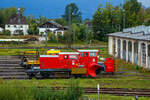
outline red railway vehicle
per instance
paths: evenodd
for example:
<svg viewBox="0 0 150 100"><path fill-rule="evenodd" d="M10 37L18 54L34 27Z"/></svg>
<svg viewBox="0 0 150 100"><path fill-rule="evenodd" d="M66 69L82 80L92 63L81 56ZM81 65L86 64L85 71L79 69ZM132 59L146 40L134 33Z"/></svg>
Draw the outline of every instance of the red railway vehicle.
<svg viewBox="0 0 150 100"><path fill-rule="evenodd" d="M45 78L52 76L56 76L56 74L64 73L66 74L67 72L67 76L70 77L71 75L76 76L86 75L87 77L89 76L96 77L97 74L101 72L100 71L110 72L114 72L114 61L110 58L106 58L106 60L104 62L98 63L98 50L77 50L77 52L61 52L57 55L40 55L40 67L34 67L34 65L31 69L27 70L27 74L31 77L36 76L38 74L39 74Z"/></svg>

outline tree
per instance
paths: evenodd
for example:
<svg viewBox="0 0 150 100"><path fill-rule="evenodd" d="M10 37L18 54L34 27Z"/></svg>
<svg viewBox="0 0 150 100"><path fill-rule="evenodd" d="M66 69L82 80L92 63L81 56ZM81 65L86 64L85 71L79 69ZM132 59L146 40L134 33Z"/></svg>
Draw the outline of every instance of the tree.
<svg viewBox="0 0 150 100"><path fill-rule="evenodd" d="M116 27L119 23L120 26L120 9L118 8L113 7L110 3L107 3L105 8L102 8L102 5L99 5L99 6L95 14L94 13L92 24L93 24L94 38L96 39L104 41L107 41L106 34L114 32L117 30Z"/></svg>
<svg viewBox="0 0 150 100"><path fill-rule="evenodd" d="M50 32L47 32L48 38L50 42L56 42L57 41L57 37L54 33Z"/></svg>
<svg viewBox="0 0 150 100"><path fill-rule="evenodd" d="M125 15L125 20L126 28L130 27L134 27L138 25L141 25L143 23L143 19L141 23L141 20L139 23L138 19L140 15L139 13L141 9L142 11L142 7L141 3L140 3L136 0L128 0L123 6L124 11Z"/></svg>
<svg viewBox="0 0 150 100"><path fill-rule="evenodd" d="M12 15L17 13L17 8L15 7L11 7L9 8L0 8L0 27L3 27L4 28L6 23L8 20Z"/></svg>
<svg viewBox="0 0 150 100"><path fill-rule="evenodd" d="M64 15L62 15L63 18L67 23L69 19L69 16L71 16L71 19L72 23L80 23L82 20L82 16L80 15L82 15L80 11L79 10L79 9L75 3L72 3L66 6Z"/></svg>
<svg viewBox="0 0 150 100"><path fill-rule="evenodd" d="M67 22L62 18L57 18L56 17L55 22L61 24L63 26L67 26Z"/></svg>
<svg viewBox="0 0 150 100"><path fill-rule="evenodd" d="M25 8L24 7L20 7L19 12L19 14L23 15L25 10Z"/></svg>
<svg viewBox="0 0 150 100"><path fill-rule="evenodd" d="M49 20L49 19L43 16L39 16L39 18L37 20L39 24L42 24Z"/></svg>
<svg viewBox="0 0 150 100"><path fill-rule="evenodd" d="M29 22L29 26L28 33L31 35L38 35L39 33L39 31L38 26L39 26L38 22L34 17L33 15L29 15L27 18L28 24Z"/></svg>

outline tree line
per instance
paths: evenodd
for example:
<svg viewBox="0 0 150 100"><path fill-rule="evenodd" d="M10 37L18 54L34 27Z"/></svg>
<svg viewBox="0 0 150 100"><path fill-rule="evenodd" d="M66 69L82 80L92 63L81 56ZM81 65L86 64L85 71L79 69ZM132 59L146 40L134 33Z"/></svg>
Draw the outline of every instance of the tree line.
<svg viewBox="0 0 150 100"><path fill-rule="evenodd" d="M124 27L125 28L134 27L140 25L150 25L150 8L146 8L140 3L136 0L126 0L126 2L122 5L118 6L114 6L110 3L107 3L105 7L103 8L100 4L97 10L93 16L92 23L93 21L93 30L95 34L95 38L101 40L105 41L107 40L107 36L105 36L109 33L117 32L118 31L122 31Z"/></svg>
<svg viewBox="0 0 150 100"><path fill-rule="evenodd" d="M77 5L74 3L68 4L65 8L64 14L63 14L61 18L52 19L55 21L60 24L64 26L68 26L70 23L70 30L69 32L65 32L65 35L63 36L54 36L53 34L49 33L49 37L50 41L56 41L65 42L69 35L71 42L82 41L89 43L93 40L107 41L107 34L119 31L122 31L124 27L125 28L134 27L140 25L150 25L150 8L146 8L140 3L136 0L125 0L126 2L117 6L114 6L109 2L106 3L105 7L100 4L94 14L92 19L82 19L82 13L79 9ZM26 16L26 18L30 26L29 27L28 33L31 34L38 35L38 26L43 23L49 20L50 19L42 16L39 16L39 18L36 18L32 15L28 15L30 16ZM4 26L8 19L11 15L17 13L17 8L13 7L9 7L11 8L0 8L0 27L4 27ZM88 27L86 26L85 22L91 22L92 24L92 26ZM20 13L23 14L25 10L25 8L21 7Z"/></svg>

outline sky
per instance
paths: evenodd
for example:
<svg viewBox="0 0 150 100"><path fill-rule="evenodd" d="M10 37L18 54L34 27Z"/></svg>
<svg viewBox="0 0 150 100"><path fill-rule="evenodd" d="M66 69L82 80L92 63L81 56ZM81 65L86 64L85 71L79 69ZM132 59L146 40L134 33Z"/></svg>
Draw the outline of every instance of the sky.
<svg viewBox="0 0 150 100"><path fill-rule="evenodd" d="M150 7L150 0L137 0L140 2L146 7Z"/></svg>
<svg viewBox="0 0 150 100"><path fill-rule="evenodd" d="M50 19L56 18L60 18L64 13L66 5L74 2L75 3L76 3L82 13L82 17L85 19L86 18L92 18L92 17L96 10L99 4L102 4L103 6L107 3L106 2L110 1L114 6L119 5L123 3L123 0L0 0L0 6L1 8L12 7L24 7L26 9L25 12L25 16L27 16L31 14L35 16L36 17L41 16L39 15L44 16ZM143 5L147 7L150 6L150 0L139 0Z"/></svg>

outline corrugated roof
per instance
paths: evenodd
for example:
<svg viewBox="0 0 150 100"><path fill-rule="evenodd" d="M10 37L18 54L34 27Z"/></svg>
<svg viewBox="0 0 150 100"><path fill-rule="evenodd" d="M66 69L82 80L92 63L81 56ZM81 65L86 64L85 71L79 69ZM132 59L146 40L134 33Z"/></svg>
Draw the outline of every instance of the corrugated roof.
<svg viewBox="0 0 150 100"><path fill-rule="evenodd" d="M133 39L137 40L141 40L150 41L150 34L145 34L142 32L135 33L133 34L129 32L126 33L122 32L118 32L114 33L108 34L108 36L118 37L125 38Z"/></svg>

